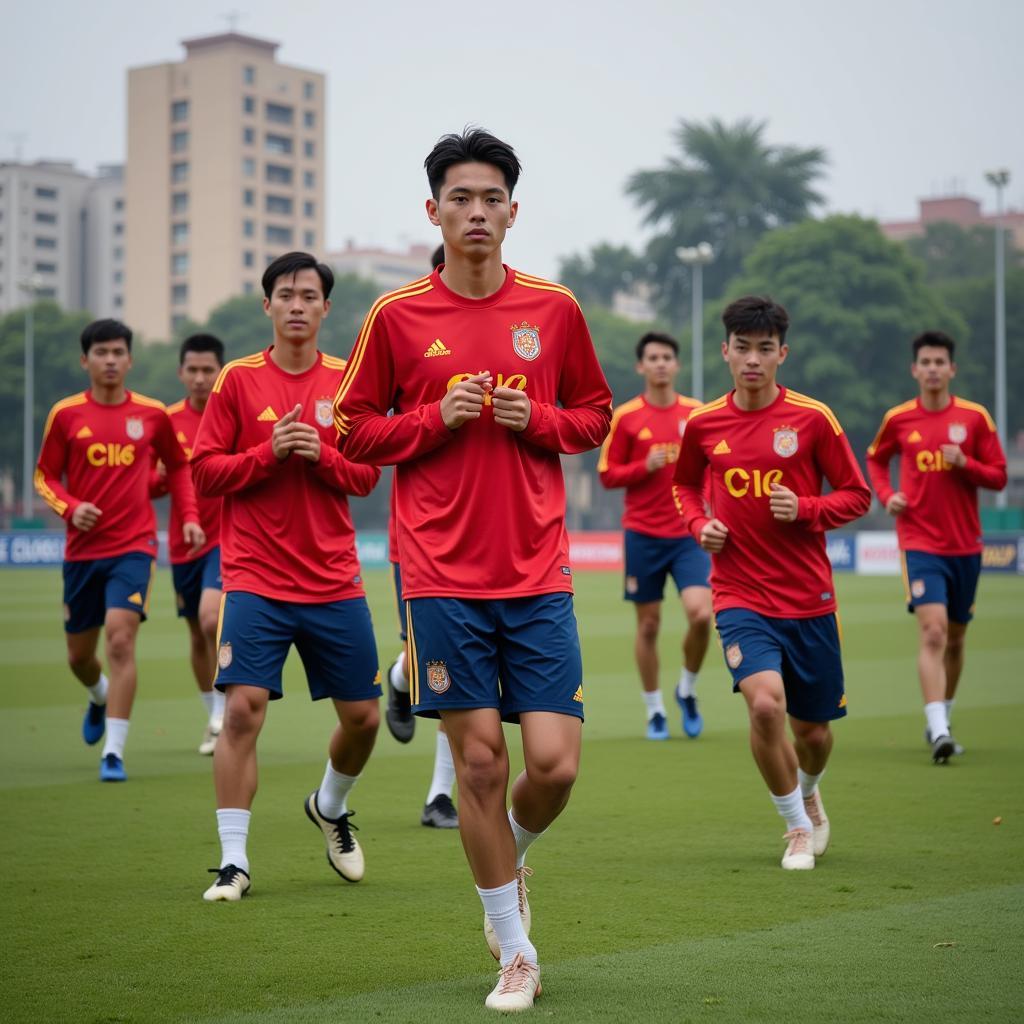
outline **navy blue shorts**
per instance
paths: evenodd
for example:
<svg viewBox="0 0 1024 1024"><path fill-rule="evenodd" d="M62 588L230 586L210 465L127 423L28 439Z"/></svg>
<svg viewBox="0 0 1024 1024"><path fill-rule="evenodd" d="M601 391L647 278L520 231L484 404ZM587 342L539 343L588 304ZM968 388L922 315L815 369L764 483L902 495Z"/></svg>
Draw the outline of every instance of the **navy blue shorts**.
<svg viewBox="0 0 1024 1024"><path fill-rule="evenodd" d="M678 591L694 586L709 587L710 557L692 537L666 538L656 537L626 529L625 534L625 576L624 599L638 603L657 602L663 599L666 577L671 574Z"/></svg>
<svg viewBox="0 0 1024 1024"><path fill-rule="evenodd" d="M746 609L730 608L717 613L716 619L727 666L732 676L734 692L738 692L741 680L759 672L774 671L780 675L784 684L788 714L797 719L810 722L822 722L844 717L847 713L838 624L835 614L803 618L771 618Z"/></svg>
<svg viewBox="0 0 1024 1024"><path fill-rule="evenodd" d="M233 592L223 595L218 633L218 671L214 682L219 691L237 683L269 689L273 700L282 697L282 672L290 647L294 644L304 666L312 699L328 698L344 701L375 699L381 694L376 645L367 601L362 597L321 604L303 604L269 599L247 592Z"/></svg>
<svg viewBox="0 0 1024 1024"><path fill-rule="evenodd" d="M392 562L393 576L393 580L398 612L399 636L404 645L407 640L406 620L405 613L405 607L402 598L402 584L400 563Z"/></svg>
<svg viewBox="0 0 1024 1024"><path fill-rule="evenodd" d="M981 569L981 555L947 556L909 550L903 553L903 568L908 610L912 613L918 605L936 603L947 606L949 621L966 624L972 620L978 582Z"/></svg>
<svg viewBox="0 0 1024 1024"><path fill-rule="evenodd" d="M537 711L554 712L583 718L582 661L571 593L554 593L523 598L484 600L449 598L416 598L406 602L409 639L413 712L424 717L439 718L442 710L497 708L503 721L517 723L522 712Z"/></svg>
<svg viewBox="0 0 1024 1024"><path fill-rule="evenodd" d="M72 634L83 632L103 625L107 610L114 608L127 609L138 613L142 622L147 618L150 592L155 568L155 559L150 555L139 551L102 559L79 561L65 561L63 565L65 632Z"/></svg>
<svg viewBox="0 0 1024 1024"><path fill-rule="evenodd" d="M177 615L189 619L197 619L199 614L199 606L202 593L205 589L222 590L222 583L220 561L220 547L216 546L198 558L188 562L172 565L172 578L176 597Z"/></svg>

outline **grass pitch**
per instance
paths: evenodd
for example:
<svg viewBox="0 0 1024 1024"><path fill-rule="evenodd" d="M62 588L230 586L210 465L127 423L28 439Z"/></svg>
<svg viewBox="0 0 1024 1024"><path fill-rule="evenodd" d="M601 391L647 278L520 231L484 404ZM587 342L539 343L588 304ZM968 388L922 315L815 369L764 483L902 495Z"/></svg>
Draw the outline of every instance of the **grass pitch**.
<svg viewBox="0 0 1024 1024"><path fill-rule="evenodd" d="M914 669L915 632L896 581L839 576L850 716L838 724L836 748L821 790L833 825L833 846L813 872L785 873L778 867L783 829L748 753L743 702L732 695L718 649L711 651L699 685L706 732L697 742L684 739L673 713L671 743L648 743L632 657L632 610L622 603L616 574L579 574L577 608L584 645L587 720L581 777L567 812L531 850L534 939L541 953L544 989L533 1016L564 1021L1020 1021L1024 1004L1024 727L1022 678L1024 579L984 575L954 725L968 753L944 769L929 763ZM209 759L196 754L204 716L188 670L185 627L173 618L169 573L161 572L140 648L140 688L126 757L127 785L97 783L99 748L86 748L78 735L85 695L64 666L58 570L17 570L0 573L0 830L1 1020L95 1024L159 1022L493 1021L481 1004L495 976L481 933L481 911L457 836L418 825L432 766L433 728L421 721L413 744L402 748L382 729L377 750L351 800L368 862L365 881L347 886L325 863L322 839L303 815L302 801L321 779L331 713L308 702L297 658L288 663L285 700L272 706L260 746L261 783L249 837L254 889L241 904L204 904L200 898L218 854ZM398 649L389 577L382 570L366 574L384 666ZM673 600L665 605L662 650L666 697L677 670L680 616Z"/></svg>

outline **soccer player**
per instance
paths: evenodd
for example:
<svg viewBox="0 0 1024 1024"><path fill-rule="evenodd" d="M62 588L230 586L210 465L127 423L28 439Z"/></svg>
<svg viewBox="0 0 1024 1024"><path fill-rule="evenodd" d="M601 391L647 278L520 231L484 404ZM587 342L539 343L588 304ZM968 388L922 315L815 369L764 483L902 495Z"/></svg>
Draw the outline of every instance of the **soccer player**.
<svg viewBox="0 0 1024 1024"><path fill-rule="evenodd" d="M223 587L215 685L226 693L226 715L213 757L221 860L216 879L203 895L208 901L241 899L251 886L246 844L257 777L256 745L270 700L282 697L282 670L291 645L299 651L313 700L330 698L339 722L331 737L323 782L305 801L305 813L325 838L328 863L343 878L354 883L364 876L364 855L354 836L347 799L371 753L379 722L379 676L375 642L355 548L355 538L346 495L368 495L379 477L378 468L350 464L339 453L331 406L346 363L318 351L319 326L331 307L332 270L308 253L291 252L274 260L263 274L264 310L273 323L273 343L265 350L227 364L214 385L193 452L192 471L200 495L223 498L221 529Z"/></svg>
<svg viewBox="0 0 1024 1024"><path fill-rule="evenodd" d="M635 604L637 625L634 649L647 712L647 739L666 741L669 737L666 711L659 684L659 661L657 645L666 576L672 574L689 627L682 646L682 668L675 690L685 734L693 739L700 735L703 725L695 694L697 677L707 650L712 612L709 584L710 559L685 528L673 501L672 476L689 414L702 403L677 393L674 386L680 367L677 341L664 333L648 332L636 343L637 371L645 383L644 393L616 408L598 465L599 478L606 488L624 487L625 577L624 599Z"/></svg>
<svg viewBox="0 0 1024 1024"><path fill-rule="evenodd" d="M859 518L870 505L870 494L842 428L828 406L777 384L776 376L789 351L785 341L789 318L784 308L766 297L746 296L728 305L722 316L728 338L721 348L735 385L733 391L691 412L675 473L676 493L683 521L711 557L713 603L726 663L748 707L752 753L777 809L786 822L784 869L811 869L828 847L830 828L818 787L834 741L829 722L847 714L832 572L826 552L825 531ZM710 469L711 516L705 510L704 483ZM832 492L822 494L823 479L828 481ZM786 733L787 713L794 740Z"/></svg>
<svg viewBox="0 0 1024 1024"><path fill-rule="evenodd" d="M132 330L114 319L101 319L88 324L81 334L81 364L89 378L89 389L55 403L47 418L34 483L42 498L68 523L64 567L64 615L68 660L73 674L90 692L82 732L86 744L94 745L106 734L99 772L100 781L125 781L124 752L137 682L135 647L139 626L146 618L157 547L155 514L149 496L150 468L158 457L167 466L167 484L180 510L180 540L184 549L199 552L204 542L187 462L162 403L126 390L125 379L131 365ZM105 652L109 675L104 674L96 654L101 626L105 632Z"/></svg>
<svg viewBox="0 0 1024 1024"><path fill-rule="evenodd" d="M579 306L568 289L504 266L500 248L519 206L511 197L521 168L512 148L480 128L442 137L424 161L432 194L425 204L429 220L441 228L447 262L442 269L378 300L367 315L334 406L345 453L352 460L396 465L397 526L410 651L413 711L425 717L442 717L451 742L459 787L461 839L483 904L488 944L502 964L498 983L485 1005L506 1012L530 1007L540 987L537 951L529 939L526 850L563 810L578 772L583 708L582 664L573 607L560 454L583 452L601 443L609 427L611 397ZM511 786L511 810L506 814L509 767L501 721L520 723L525 769Z"/></svg>
<svg viewBox="0 0 1024 1024"><path fill-rule="evenodd" d="M920 388L918 397L888 410L868 453L868 472L880 502L896 520L908 609L917 617L919 638L918 670L926 720L926 737L934 763L946 763L952 754L963 752L951 735L950 716L963 667L966 630L973 614L981 561L982 538L978 509L978 487L1001 491L1007 484L1006 460L992 419L984 407L952 395L949 387L956 373L953 339L941 331L927 331L913 339L911 373ZM893 488L890 477L890 461L899 454L899 488Z"/></svg>
<svg viewBox="0 0 1024 1024"><path fill-rule="evenodd" d="M220 548L220 498L197 497L200 520L207 542L195 555L180 540L180 510L175 501L171 502L169 529L170 561L178 616L186 619L190 636L190 661L208 719L198 749L200 754L212 755L223 723L225 696L212 685L216 670L216 635L221 593ZM186 391L186 397L167 408L178 440L190 459L201 419L214 383L224 364L224 345L218 338L208 334L195 334L185 339L180 347L178 376ZM165 471L162 463L158 463L152 492L156 497L166 492Z"/></svg>

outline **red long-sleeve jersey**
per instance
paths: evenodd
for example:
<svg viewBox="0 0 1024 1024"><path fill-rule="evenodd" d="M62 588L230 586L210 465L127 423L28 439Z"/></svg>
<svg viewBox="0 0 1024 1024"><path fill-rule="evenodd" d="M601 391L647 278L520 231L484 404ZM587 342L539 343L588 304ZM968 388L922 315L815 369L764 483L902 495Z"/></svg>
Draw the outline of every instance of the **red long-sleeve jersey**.
<svg viewBox="0 0 1024 1024"><path fill-rule="evenodd" d="M663 408L653 405L642 395L614 409L609 434L604 443L598 465L599 478L606 489L625 487L623 527L646 535L668 538L686 536L688 532L675 506L672 489L673 475L688 417L702 402L677 394L674 403ZM668 462L655 472L649 472L646 463L650 451L655 448L665 448Z"/></svg>
<svg viewBox="0 0 1024 1024"><path fill-rule="evenodd" d="M221 540L224 592L243 591L273 599L303 603L326 603L364 594L346 494L367 495L381 474L375 467L353 465L340 455L331 407L345 367L345 361L320 353L315 366L299 374L288 373L275 364L269 350L226 364L216 382L201 421L191 465L197 490L204 496L222 498ZM271 436L275 422L301 403L300 421L316 426L321 438L320 460L315 464L294 453L279 461L272 451Z"/></svg>
<svg viewBox="0 0 1024 1024"><path fill-rule="evenodd" d="M729 531L722 551L712 556L712 592L715 612L738 606L770 617L803 618L831 613L836 608L831 567L826 551L825 531L855 520L868 510L871 495L838 420L826 405L781 386L777 399L763 410L745 411L736 406L731 392L690 414L675 475L675 491L681 517L696 539L709 518L704 508L704 476L709 467L712 515L724 523ZM774 520L768 503L773 482L791 489L799 498L797 518L793 523ZM823 478L831 485L832 493L822 494Z"/></svg>
<svg viewBox="0 0 1024 1024"><path fill-rule="evenodd" d="M1001 491L1007 484L1006 460L993 420L983 406L954 396L943 411L926 411L918 398L894 407L885 414L877 436L868 449L868 472L873 486L883 506L894 493L889 468L892 457L899 453L899 489L907 496L907 508L895 518L900 549L947 555L968 555L982 551L982 539L978 508L978 487ZM943 444L958 444L968 459L964 467L954 467L943 458L941 449Z"/></svg>
<svg viewBox="0 0 1024 1024"><path fill-rule="evenodd" d="M482 300L468 299L447 289L438 272L380 298L367 315L334 406L344 454L354 461L396 465L396 521L405 597L510 598L572 590L560 455L585 451L599 445L608 431L612 399L580 308L571 292L561 286L506 268L506 281L496 293ZM439 403L457 382L489 369L495 385L520 389L532 400L528 427L519 434L495 423L488 395L480 418L451 431L442 422Z"/></svg>
<svg viewBox="0 0 1024 1024"><path fill-rule="evenodd" d="M174 435L172 424L162 403L129 391L123 401L113 406L97 402L87 390L57 402L48 414L35 475L35 488L51 508L67 521L66 561L82 561L112 557L137 551L157 556L156 521L149 490L150 469L156 457L167 466L167 485L181 510L181 523L200 521L186 457ZM71 521L75 509L85 501L96 505L103 513L89 531L78 530Z"/></svg>

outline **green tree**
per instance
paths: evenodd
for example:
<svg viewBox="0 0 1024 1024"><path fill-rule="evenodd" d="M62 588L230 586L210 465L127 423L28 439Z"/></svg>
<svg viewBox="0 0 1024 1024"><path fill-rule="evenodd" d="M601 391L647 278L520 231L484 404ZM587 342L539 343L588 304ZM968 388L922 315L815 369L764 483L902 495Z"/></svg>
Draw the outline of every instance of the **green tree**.
<svg viewBox="0 0 1024 1024"><path fill-rule="evenodd" d="M627 247L602 243L593 247L586 255L575 254L560 260L559 269L559 281L574 291L580 301L610 307L616 292L629 290L633 284L646 279L646 263Z"/></svg>
<svg viewBox="0 0 1024 1024"><path fill-rule="evenodd" d="M995 250L995 230L987 225L977 225L966 228L949 222L934 222L926 225L924 235L906 240L906 245L909 251L924 264L926 279L929 283L936 283L991 278L994 272ZM1006 261L1008 269L1024 266L1024 253L1010 245L1007 233Z"/></svg>
<svg viewBox="0 0 1024 1024"><path fill-rule="evenodd" d="M676 257L676 248L708 240L715 248L715 262L704 270L704 290L710 298L720 295L726 283L740 271L743 261L766 231L805 220L824 197L813 187L824 171L827 156L822 148L801 149L793 146L774 146L764 142L766 123L745 118L731 125L712 118L707 124L683 120L673 134L680 154L671 157L663 168L636 171L628 180L626 190L643 212L643 222L657 230L645 254L654 268L653 274L662 310L678 316L688 306L689 278Z"/></svg>

